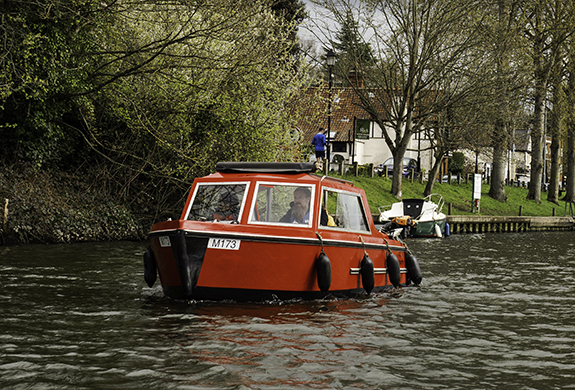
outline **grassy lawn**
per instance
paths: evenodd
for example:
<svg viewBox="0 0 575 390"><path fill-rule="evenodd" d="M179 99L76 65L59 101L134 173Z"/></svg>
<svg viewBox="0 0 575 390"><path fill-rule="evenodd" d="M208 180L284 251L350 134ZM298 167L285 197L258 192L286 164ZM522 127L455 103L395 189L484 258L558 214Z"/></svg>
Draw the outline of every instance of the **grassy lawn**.
<svg viewBox="0 0 575 390"><path fill-rule="evenodd" d="M526 200L528 190L524 188L506 186L505 191L508 197L507 202L503 203L488 197L489 185L483 183L481 195L479 215L519 216L519 210L522 205L522 216L552 216L555 208L555 216L563 216L565 211L565 202L561 201L557 205L547 201L547 192L541 192L541 205L531 200ZM371 212L377 215L379 206L389 205L398 201L391 194L391 179L377 176L373 178L346 175L342 177L332 173L331 176L342 178L353 182L356 187L362 188L366 192ZM441 183L436 183L433 188L433 193L442 195L445 201L443 212L448 213L448 204L452 203L452 215L472 215L471 209L472 201L472 183L453 184ZM404 181L402 187L402 195L404 199L411 198L422 198L426 183Z"/></svg>

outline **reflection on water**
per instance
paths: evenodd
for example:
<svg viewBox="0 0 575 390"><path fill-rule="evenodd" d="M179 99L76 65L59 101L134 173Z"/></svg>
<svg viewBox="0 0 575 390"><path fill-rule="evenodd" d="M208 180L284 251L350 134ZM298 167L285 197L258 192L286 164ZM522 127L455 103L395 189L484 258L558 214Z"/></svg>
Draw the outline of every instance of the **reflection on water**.
<svg viewBox="0 0 575 390"><path fill-rule="evenodd" d="M336 389L359 388L398 389L564 389L575 388L575 233L542 233L457 235L441 240L408 240L409 248L418 255L424 278L422 286L358 299L264 304L171 301L163 298L160 287L148 289L143 280L142 255L147 244L130 242L44 246L0 247L0 388L21 389L143 388L166 389Z"/></svg>

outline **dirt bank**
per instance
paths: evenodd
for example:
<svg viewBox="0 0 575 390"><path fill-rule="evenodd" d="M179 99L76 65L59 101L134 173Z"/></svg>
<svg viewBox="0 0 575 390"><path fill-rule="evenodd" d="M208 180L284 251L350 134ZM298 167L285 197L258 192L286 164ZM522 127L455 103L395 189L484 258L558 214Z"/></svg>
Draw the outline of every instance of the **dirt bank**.
<svg viewBox="0 0 575 390"><path fill-rule="evenodd" d="M0 245L35 243L62 243L117 240L141 240L145 238L150 225L150 219L135 215L133 211L124 205L115 204L105 197L100 189L88 178L82 178L65 173L57 173L37 172L30 168L0 166L0 241Z"/></svg>

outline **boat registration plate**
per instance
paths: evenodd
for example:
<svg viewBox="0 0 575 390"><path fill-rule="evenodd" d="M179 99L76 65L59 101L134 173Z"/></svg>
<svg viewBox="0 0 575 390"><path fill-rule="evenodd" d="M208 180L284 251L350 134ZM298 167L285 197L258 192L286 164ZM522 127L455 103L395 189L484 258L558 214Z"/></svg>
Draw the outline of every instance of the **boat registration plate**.
<svg viewBox="0 0 575 390"><path fill-rule="evenodd" d="M163 247L170 247L171 245L170 238L167 236L160 236L159 238L160 246Z"/></svg>
<svg viewBox="0 0 575 390"><path fill-rule="evenodd" d="M215 249L235 250L239 250L240 246L241 240L236 239L222 238L210 238L208 242L208 248Z"/></svg>

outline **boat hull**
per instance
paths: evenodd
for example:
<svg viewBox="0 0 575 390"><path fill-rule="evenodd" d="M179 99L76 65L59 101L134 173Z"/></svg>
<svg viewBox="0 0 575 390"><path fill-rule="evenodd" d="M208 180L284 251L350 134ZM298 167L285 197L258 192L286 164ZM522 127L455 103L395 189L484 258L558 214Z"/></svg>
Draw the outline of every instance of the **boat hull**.
<svg viewBox="0 0 575 390"><path fill-rule="evenodd" d="M418 221L416 226L411 228L409 235L412 237L424 238L425 237L438 237L437 235L435 225L439 226L440 231L443 233L445 230L446 219L440 219L442 220L430 221Z"/></svg>
<svg viewBox="0 0 575 390"><path fill-rule="evenodd" d="M410 279L405 266L406 248L404 244L377 230L374 225L364 191L345 180L312 174L316 165L308 163L218 163L216 173L195 179L180 219L154 223L149 234L150 246L144 255L145 279L149 286L153 285L156 269L166 296L176 299L252 301L323 298L328 295L346 296L370 293L409 284Z"/></svg>
<svg viewBox="0 0 575 390"><path fill-rule="evenodd" d="M380 216L379 221L385 225L384 230L398 234L411 237L442 237L445 231L446 221L446 215L441 212L442 207L444 203L442 195L437 194L433 194L423 199L406 199L388 206L384 206L380 207ZM433 203L432 199L436 199L437 203ZM395 229L403 229L400 233ZM438 235L437 226L440 230Z"/></svg>
<svg viewBox="0 0 575 390"><path fill-rule="evenodd" d="M343 240L324 233L323 241L315 237L294 237L257 233L248 234L225 231L216 232L181 229L155 231L151 230L150 241L164 293L168 297L176 299L254 301L301 299L319 299L329 294L335 296L351 296L365 294L362 282L360 264L366 252L372 260L375 271L373 292L394 288L386 272L386 259L390 250L399 260L401 286L408 283L405 266L405 248L398 242L390 240L388 246L382 238L376 243L371 236L363 243ZM322 292L319 287L316 262L323 250L331 264L330 285L328 291ZM239 248L223 249L226 244L239 246ZM214 247L213 242L220 242L220 248ZM228 230L233 230L234 225L227 225Z"/></svg>

